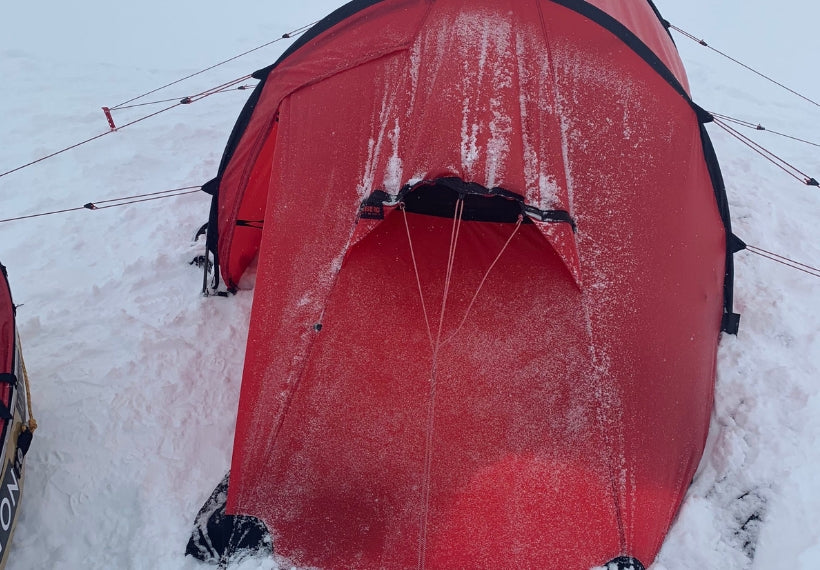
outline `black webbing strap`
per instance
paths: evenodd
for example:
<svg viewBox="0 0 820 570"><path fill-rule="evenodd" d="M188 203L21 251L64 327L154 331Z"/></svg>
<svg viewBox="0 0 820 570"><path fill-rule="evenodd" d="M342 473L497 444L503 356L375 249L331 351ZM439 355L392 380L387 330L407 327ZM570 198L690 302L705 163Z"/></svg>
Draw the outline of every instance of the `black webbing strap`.
<svg viewBox="0 0 820 570"><path fill-rule="evenodd" d="M0 420L10 421L14 417L10 410L6 404L0 401Z"/></svg>

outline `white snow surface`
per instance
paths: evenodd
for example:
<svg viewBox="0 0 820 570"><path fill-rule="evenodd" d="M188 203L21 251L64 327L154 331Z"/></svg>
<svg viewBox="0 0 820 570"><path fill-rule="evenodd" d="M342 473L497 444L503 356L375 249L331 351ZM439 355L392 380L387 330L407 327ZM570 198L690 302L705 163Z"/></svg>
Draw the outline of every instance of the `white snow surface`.
<svg viewBox="0 0 820 570"><path fill-rule="evenodd" d="M201 272L187 264L202 248L192 243L193 231L208 218L209 197L197 194L92 212L87 210L0 224L0 260L8 267L33 394L34 413L40 425L27 461L26 485L8 569L116 569L191 570L206 567L183 556L193 517L228 468L252 291L229 299L200 297ZM721 340L714 425L702 466L653 570L732 570L815 569L820 561L820 445L820 394L820 280L745 252L736 256L736 309L743 314L741 333ZM107 130L101 109L261 44L319 18L341 5L340 0L312 0L306 3L156 1L114 6L95 0L80 3L12 3L3 7L0 27L0 172ZM0 180L0 218L77 207L89 202L203 183L214 175L227 137L248 92L223 93L150 119ZM818 100L815 29L820 7L805 0L769 1L656 0L668 20ZM736 234L749 243L820 267L820 191L801 185L716 128L710 127L726 178ZM820 108L779 90L677 34L696 100L704 108L755 122L820 143ZM271 63L290 43L286 40L158 94L152 100L193 94ZM819 148L749 130L750 135L818 179L820 172ZM247 560L231 565L232 570L276 569L273 560ZM121 123L154 109L149 107L118 113ZM752 559L742 545L749 537L757 543ZM753 512L760 514L758 523L738 532Z"/></svg>

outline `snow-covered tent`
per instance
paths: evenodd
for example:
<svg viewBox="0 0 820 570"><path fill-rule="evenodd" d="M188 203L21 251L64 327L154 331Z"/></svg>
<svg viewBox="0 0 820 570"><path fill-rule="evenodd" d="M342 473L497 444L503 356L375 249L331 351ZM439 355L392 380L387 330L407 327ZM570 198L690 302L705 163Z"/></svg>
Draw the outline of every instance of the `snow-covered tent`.
<svg viewBox="0 0 820 570"><path fill-rule="evenodd" d="M712 118L694 103L675 46L652 2L640 0L356 0L319 22L273 65L256 73L260 82L233 129L217 178L205 188L214 195L208 239L229 289L236 287L254 258L258 264L228 497L228 511L261 518L273 533L275 551L299 565L323 568L588 568L611 561L644 566L653 562L701 458L710 418L718 336L737 327L731 295L731 228L720 171L703 124Z"/></svg>

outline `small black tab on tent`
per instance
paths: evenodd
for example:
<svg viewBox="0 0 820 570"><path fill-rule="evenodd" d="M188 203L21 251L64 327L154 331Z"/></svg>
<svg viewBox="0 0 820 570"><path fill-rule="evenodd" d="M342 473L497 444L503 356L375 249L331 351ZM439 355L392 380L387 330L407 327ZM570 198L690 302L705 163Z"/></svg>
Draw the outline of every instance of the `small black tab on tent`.
<svg viewBox="0 0 820 570"><path fill-rule="evenodd" d="M6 384L11 386L16 387L18 382L16 375L9 373L0 373L0 384Z"/></svg>
<svg viewBox="0 0 820 570"><path fill-rule="evenodd" d="M359 210L359 219L379 220L383 220L385 216L384 204L390 202L392 198L388 193L382 190L375 190L372 194L365 199L362 203Z"/></svg>
<svg viewBox="0 0 820 570"><path fill-rule="evenodd" d="M219 182L219 178L214 178L201 186L201 190L207 194L214 196L218 190Z"/></svg>
<svg viewBox="0 0 820 570"><path fill-rule="evenodd" d="M13 419L13 415L9 409L4 403L0 402L0 419L4 420L9 421Z"/></svg>
<svg viewBox="0 0 820 570"><path fill-rule="evenodd" d="M721 331L731 335L737 335L739 331L739 327L741 318L741 315L736 313L725 313L722 320Z"/></svg>
<svg viewBox="0 0 820 570"><path fill-rule="evenodd" d="M710 123L714 121L714 116L710 113L694 103L691 103L697 115L698 119L701 124L705 124Z"/></svg>
<svg viewBox="0 0 820 570"><path fill-rule="evenodd" d="M736 253L744 250L747 248L747 244L742 240L732 233L729 237L728 249L733 253Z"/></svg>
<svg viewBox="0 0 820 570"><path fill-rule="evenodd" d="M577 225L570 213L564 210L540 210L532 206L524 205L523 209L526 215L539 221L544 222L548 222L565 223L569 224L574 232L577 232Z"/></svg>

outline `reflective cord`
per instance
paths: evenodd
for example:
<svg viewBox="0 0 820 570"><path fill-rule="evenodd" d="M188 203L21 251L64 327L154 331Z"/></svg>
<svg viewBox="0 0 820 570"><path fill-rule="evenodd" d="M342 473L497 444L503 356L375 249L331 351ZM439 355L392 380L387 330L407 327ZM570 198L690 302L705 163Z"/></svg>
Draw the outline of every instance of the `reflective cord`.
<svg viewBox="0 0 820 570"><path fill-rule="evenodd" d="M818 182L815 178L810 176L793 165L738 131L719 118L715 117L714 123L757 153L770 162L794 178L806 185L814 186L818 186Z"/></svg>
<svg viewBox="0 0 820 570"><path fill-rule="evenodd" d="M514 229L502 248L485 273L476 290L468 306L464 316L458 326L453 332L442 344L442 346L450 342L458 333L463 327L480 292L490 273L508 247L520 228L523 222L523 215L520 215Z"/></svg>
<svg viewBox="0 0 820 570"><path fill-rule="evenodd" d="M132 98L117 105L110 107L111 110L120 109L129 104L168 87L172 86L216 68L276 43L287 39L291 39L302 34L318 22L318 21L303 26L292 31L284 34L280 37L227 59L211 66L164 85Z"/></svg>
<svg viewBox="0 0 820 570"><path fill-rule="evenodd" d="M119 130L133 125L158 115L182 105L179 101L178 103L132 121L121 126L116 130L110 130L97 135L74 144L60 150L56 151L10 170L0 173L0 178L34 165L91 142L115 132Z"/></svg>
<svg viewBox="0 0 820 570"><path fill-rule="evenodd" d="M191 96L180 97L173 97L166 99L141 103L109 109L110 110L123 110L166 103L173 102L178 102ZM254 88L250 85L241 85L241 86L228 89L222 89L216 92L219 93L227 93L231 91L242 90L248 90Z"/></svg>
<svg viewBox="0 0 820 570"><path fill-rule="evenodd" d="M820 107L820 103L808 97L744 63L711 46L705 41L682 29L670 23L669 28L674 30L691 40L711 50L725 58L746 69L766 80L799 97L804 100L816 106Z"/></svg>
<svg viewBox="0 0 820 570"><path fill-rule="evenodd" d="M439 321L439 327L433 350L431 368L426 433L424 468L422 496L422 510L420 518L420 523L418 557L418 570L424 570L426 566L427 536L431 489L432 465L434 441L435 413L436 409L438 353L441 346L441 337L451 281L457 243L459 235L464 207L464 198L460 196L456 203L445 277L444 289ZM417 277L419 284L418 271L416 266Z"/></svg>
<svg viewBox="0 0 820 570"><path fill-rule="evenodd" d="M16 221L82 210L98 210L122 206L136 203L180 196L195 193L201 191L201 186L187 186L173 189L143 194L111 199L102 200L94 202L90 202L82 206L65 209L44 212L4 219L0 219L0 223ZM99 207L98 204L108 204Z"/></svg>
<svg viewBox="0 0 820 570"><path fill-rule="evenodd" d="M715 117L722 119L726 121L758 131L762 131L803 143L820 148L820 143L814 142L774 130L768 128L759 123L756 123L740 119L711 111L709 113Z"/></svg>
<svg viewBox="0 0 820 570"><path fill-rule="evenodd" d="M796 261L789 258L763 249L758 247L747 244L745 249L754 254L776 262L801 272L806 273L814 277L820 278L820 269Z"/></svg>
<svg viewBox="0 0 820 570"><path fill-rule="evenodd" d="M405 207L403 201L398 205L403 214L410 251L421 303L427 332L431 350L435 350L434 342L430 322L428 315L418 268L412 239L411 238L409 224Z"/></svg>
<svg viewBox="0 0 820 570"><path fill-rule="evenodd" d="M194 95L186 97L174 104L139 118L117 127L113 127L113 121L111 129L107 131L64 148L7 171L0 173L0 178L34 165L74 149L138 123L166 112L180 106L193 103L215 94L220 93L250 78L250 74L239 78L235 79Z"/></svg>

